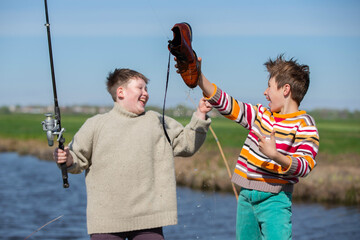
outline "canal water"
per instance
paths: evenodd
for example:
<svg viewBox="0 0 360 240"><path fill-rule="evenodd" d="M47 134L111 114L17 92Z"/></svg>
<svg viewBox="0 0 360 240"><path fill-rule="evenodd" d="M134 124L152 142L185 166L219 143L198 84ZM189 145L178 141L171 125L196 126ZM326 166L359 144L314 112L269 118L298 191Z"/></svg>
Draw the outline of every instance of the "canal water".
<svg viewBox="0 0 360 240"><path fill-rule="evenodd" d="M63 189L60 171L53 162L43 161L31 156L20 156L15 153L0 153L0 239L24 239L31 235L28 239L76 239L80 240L89 239L86 230L86 193L84 183L84 175L69 175L70 189ZM178 211L179 221L178 225L165 227L164 232L167 240L187 240L198 239L235 240L235 229L236 201L233 194L225 193L195 191L187 188L178 187ZM293 204L293 240L309 240L324 239L328 240L349 239L360 239L360 208L343 206L327 207L317 204ZM59 217L61 218L45 226L45 224Z"/></svg>

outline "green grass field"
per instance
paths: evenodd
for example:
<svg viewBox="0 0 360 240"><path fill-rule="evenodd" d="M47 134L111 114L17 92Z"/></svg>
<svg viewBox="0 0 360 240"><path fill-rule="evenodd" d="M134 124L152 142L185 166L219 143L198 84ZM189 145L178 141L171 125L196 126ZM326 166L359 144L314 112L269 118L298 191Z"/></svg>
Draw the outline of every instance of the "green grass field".
<svg viewBox="0 0 360 240"><path fill-rule="evenodd" d="M22 139L26 140L29 139L33 139L47 141L45 132L42 130L42 126L41 122L46 118L43 114L2 114L0 117L0 138L7 138ZM62 126L65 130L64 136L67 142L69 142L80 127L90 115L69 115L63 114L61 117L61 122Z"/></svg>
<svg viewBox="0 0 360 240"><path fill-rule="evenodd" d="M327 120L321 119L316 121L320 136L320 152L335 154L349 153L360 154L360 121L356 119L349 119ZM0 138L25 139L34 139L46 142L46 134L43 132L41 123L46 117L41 114L0 114ZM212 119L212 127L216 134L223 148L230 147L240 149L247 135L248 131L243 128L239 125L229 120L222 117ZM67 144L71 140L75 133L90 115L72 115L62 114L62 125L66 130L64 135ZM209 131L207 139L207 144L216 146L216 142L212 134ZM178 121L184 124L188 123L191 118L178 118Z"/></svg>

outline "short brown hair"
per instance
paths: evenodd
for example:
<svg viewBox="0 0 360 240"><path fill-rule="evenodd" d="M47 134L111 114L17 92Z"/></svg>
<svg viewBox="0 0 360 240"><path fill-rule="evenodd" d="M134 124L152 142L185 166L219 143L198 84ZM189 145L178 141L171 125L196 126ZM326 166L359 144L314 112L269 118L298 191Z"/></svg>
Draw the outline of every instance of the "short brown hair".
<svg viewBox="0 0 360 240"><path fill-rule="evenodd" d="M124 68L120 69L116 68L113 72L110 72L107 78L107 82L106 83L108 92L109 92L112 97L113 100L116 101L116 91L119 86L126 85L131 78L136 78L143 79L146 83L147 84L149 80L148 78L147 78L142 74L136 71L130 69Z"/></svg>
<svg viewBox="0 0 360 240"><path fill-rule="evenodd" d="M295 100L299 106L309 87L310 80L309 75L309 65L304 65L298 64L297 61L292 58L288 60L284 60L283 53L274 60L269 59L264 65L265 65L269 74L269 81L273 76L278 86L278 89L282 87L286 84L290 84L291 95L293 100Z"/></svg>

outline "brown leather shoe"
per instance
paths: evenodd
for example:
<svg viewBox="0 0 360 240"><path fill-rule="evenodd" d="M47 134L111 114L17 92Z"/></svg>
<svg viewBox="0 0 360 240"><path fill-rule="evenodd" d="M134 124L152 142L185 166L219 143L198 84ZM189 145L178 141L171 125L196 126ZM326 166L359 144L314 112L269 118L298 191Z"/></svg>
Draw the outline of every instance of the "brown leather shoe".
<svg viewBox="0 0 360 240"><path fill-rule="evenodd" d="M192 43L192 31L191 27L188 23L183 22L183 23L176 23L172 29L174 37L173 40L169 41L168 48L171 53L176 57L177 61L177 65L180 74L186 84L191 88L193 88L197 86L200 73L200 65L196 55L195 51L192 50L191 41Z"/></svg>

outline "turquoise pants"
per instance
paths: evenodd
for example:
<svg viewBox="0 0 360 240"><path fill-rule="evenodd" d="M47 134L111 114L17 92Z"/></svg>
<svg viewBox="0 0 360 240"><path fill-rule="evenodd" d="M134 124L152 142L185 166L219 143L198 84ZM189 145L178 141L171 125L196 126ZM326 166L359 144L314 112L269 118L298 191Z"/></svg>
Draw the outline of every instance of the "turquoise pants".
<svg viewBox="0 0 360 240"><path fill-rule="evenodd" d="M239 240L287 240L292 238L292 226L291 217L292 215L291 204L292 193L282 192L278 193L278 194L247 189L242 188L240 192L237 211L236 234L236 239Z"/></svg>

